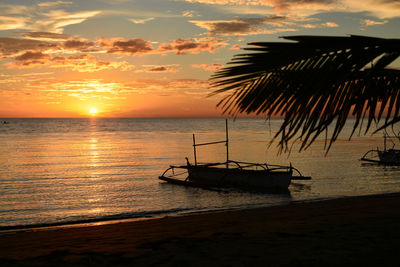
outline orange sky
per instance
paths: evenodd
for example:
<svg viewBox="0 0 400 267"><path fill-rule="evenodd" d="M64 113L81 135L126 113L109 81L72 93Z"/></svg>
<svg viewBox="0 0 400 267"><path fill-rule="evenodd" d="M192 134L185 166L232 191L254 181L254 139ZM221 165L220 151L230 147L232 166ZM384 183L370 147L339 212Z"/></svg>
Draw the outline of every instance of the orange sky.
<svg viewBox="0 0 400 267"><path fill-rule="evenodd" d="M311 1L295 0L291 1L271 0L182 0L92 1L88 0L48 1L3 0L0 4L0 117L85 117L89 116L110 117L205 117L222 116L222 110L215 108L222 96L207 97L212 90L209 86L208 80L214 71L226 65L234 55L240 53L239 49L254 41L281 41L278 36L299 34L318 35L339 35L356 34L390 38L400 36L400 7L396 0L376 1L369 0ZM91 114L90 109L97 109L96 114Z"/></svg>

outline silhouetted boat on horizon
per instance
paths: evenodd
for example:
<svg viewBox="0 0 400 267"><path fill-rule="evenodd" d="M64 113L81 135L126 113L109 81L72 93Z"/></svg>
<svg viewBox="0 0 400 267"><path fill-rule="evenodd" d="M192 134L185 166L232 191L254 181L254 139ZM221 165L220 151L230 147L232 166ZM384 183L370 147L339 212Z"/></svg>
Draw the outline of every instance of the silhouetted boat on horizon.
<svg viewBox="0 0 400 267"><path fill-rule="evenodd" d="M291 164L288 166L244 162L234 161L229 159L229 147L228 124L226 119L226 140L206 143L196 144L194 133L193 136L194 164L191 164L186 157L186 165L170 166L158 179L175 184L207 188L236 188L254 191L273 192L287 192L290 184L292 180L309 180L312 178L304 176L295 168ZM196 147L200 146L211 145L225 143L226 147L226 161L219 163L197 163ZM183 179L179 177L187 176ZM294 173L298 174L295 177Z"/></svg>
<svg viewBox="0 0 400 267"><path fill-rule="evenodd" d="M394 149L394 143L392 148L388 149L387 148L387 139L400 139L398 136L390 136L385 134L384 137L384 149L382 150L378 149L380 148L370 150L365 153L361 159L361 161L386 165L400 166L400 150L398 149Z"/></svg>

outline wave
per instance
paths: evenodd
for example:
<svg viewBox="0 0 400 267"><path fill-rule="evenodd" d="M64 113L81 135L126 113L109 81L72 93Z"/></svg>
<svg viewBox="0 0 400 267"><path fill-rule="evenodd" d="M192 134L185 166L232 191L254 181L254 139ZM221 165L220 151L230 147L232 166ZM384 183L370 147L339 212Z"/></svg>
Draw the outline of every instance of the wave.
<svg viewBox="0 0 400 267"><path fill-rule="evenodd" d="M31 224L9 225L0 226L0 231L19 230L25 230L30 229L52 227L65 226L69 226L81 224L86 224L102 222L106 222L123 220L132 219L140 219L151 218L173 214L175 215L194 210L189 208L185 208L183 209L174 209L166 210L148 211L116 214L97 217L85 218L69 218L65 220L54 222L47 222Z"/></svg>

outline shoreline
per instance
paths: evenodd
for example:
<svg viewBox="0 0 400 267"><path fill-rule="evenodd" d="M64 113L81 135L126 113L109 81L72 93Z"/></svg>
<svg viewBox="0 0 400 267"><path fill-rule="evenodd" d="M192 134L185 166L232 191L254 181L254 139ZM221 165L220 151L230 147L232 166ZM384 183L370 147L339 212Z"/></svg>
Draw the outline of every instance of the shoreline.
<svg viewBox="0 0 400 267"><path fill-rule="evenodd" d="M341 196L323 197L310 199L292 200L287 203L282 203L266 205L265 204L257 205L250 207L228 208L222 207L222 208L198 210L193 210L178 212L173 212L169 211L163 212L154 212L158 215L152 215L152 212L143 212L149 215L136 216L123 216L119 217L114 215L103 217L85 219L73 221L48 223L44 223L21 225L0 226L0 238L2 233L12 232L29 231L51 230L68 228L93 226L140 221L155 220L167 217L176 217L198 215L204 215L213 213L248 210L273 207L278 206L285 206L290 204L315 202L346 198L353 198L369 196L373 196L397 194L396 192L392 192L388 193L374 194L369 195L347 196Z"/></svg>
<svg viewBox="0 0 400 267"><path fill-rule="evenodd" d="M206 265L257 266L265 265L276 266L286 265L333 266L340 264L359 264L389 266L397 257L397 250L400 239L400 193L385 194L338 198L316 201L291 203L286 205L175 216L98 225L61 228L31 229L24 231L9 231L0 233L0 262L6 266L48 266L56 264L73 265L112 265L121 266L128 265L145 266L154 265L169 266L182 265L202 266Z"/></svg>

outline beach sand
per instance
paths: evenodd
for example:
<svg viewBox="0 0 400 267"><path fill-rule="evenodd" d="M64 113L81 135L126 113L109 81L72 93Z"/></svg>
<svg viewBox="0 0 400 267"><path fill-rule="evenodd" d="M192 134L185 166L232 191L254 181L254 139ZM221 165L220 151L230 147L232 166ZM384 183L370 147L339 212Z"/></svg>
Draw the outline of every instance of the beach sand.
<svg viewBox="0 0 400 267"><path fill-rule="evenodd" d="M0 233L0 266L7 266L151 266L337 266L341 265L366 266L399 266L400 257L400 193L357 197L299 203L293 203L288 205L237 211L229 211L116 223L93 226L86 226L6 232Z"/></svg>

